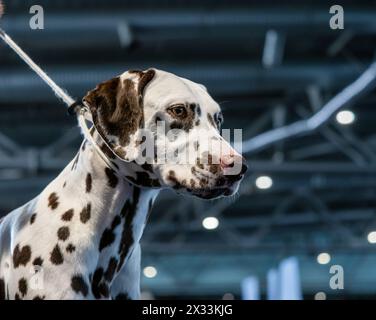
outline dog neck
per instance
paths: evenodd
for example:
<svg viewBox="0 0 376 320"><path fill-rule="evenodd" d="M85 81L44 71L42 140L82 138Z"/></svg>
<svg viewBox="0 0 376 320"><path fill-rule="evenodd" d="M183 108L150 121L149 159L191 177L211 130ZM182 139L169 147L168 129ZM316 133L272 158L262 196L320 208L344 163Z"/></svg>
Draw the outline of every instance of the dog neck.
<svg viewBox="0 0 376 320"><path fill-rule="evenodd" d="M66 195L71 203L80 203L79 209L80 223L87 226L90 232L83 236L81 243L87 248L94 249L94 254L90 253L91 259L98 259L97 268L107 269L110 262L116 260L116 271L120 271L135 246L140 240L154 200L159 193L159 189L137 186L126 178L136 174L125 163L117 164L114 160L115 166L120 169L116 171L108 167L105 162L90 143L84 141L77 155L66 168L60 177L64 177L63 186L63 195ZM90 239L86 237L90 234Z"/></svg>

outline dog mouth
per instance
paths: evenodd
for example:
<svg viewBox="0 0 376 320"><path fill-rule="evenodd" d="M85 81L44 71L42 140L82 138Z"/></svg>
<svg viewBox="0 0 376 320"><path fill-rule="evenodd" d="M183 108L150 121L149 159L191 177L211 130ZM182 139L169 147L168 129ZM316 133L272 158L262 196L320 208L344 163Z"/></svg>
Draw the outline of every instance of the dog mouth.
<svg viewBox="0 0 376 320"><path fill-rule="evenodd" d="M234 194L238 189L240 183L244 176L243 175L235 176L235 178L231 176L227 176L217 175L207 171L201 170L197 170L195 167L192 172L194 179L184 179L182 180L178 179L176 175L170 171L168 176L169 186L173 188L178 193L182 193L194 196L195 197L207 200L230 196ZM192 181L194 182L192 185Z"/></svg>

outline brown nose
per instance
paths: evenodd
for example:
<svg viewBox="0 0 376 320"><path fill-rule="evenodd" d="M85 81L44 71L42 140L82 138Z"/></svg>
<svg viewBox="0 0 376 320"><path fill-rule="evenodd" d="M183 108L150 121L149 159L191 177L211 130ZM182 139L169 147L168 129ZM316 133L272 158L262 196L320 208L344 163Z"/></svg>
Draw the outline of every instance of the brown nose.
<svg viewBox="0 0 376 320"><path fill-rule="evenodd" d="M244 175L248 168L245 160L243 156L238 155L230 154L229 155L225 155L221 157L220 161L221 167L225 174L240 175Z"/></svg>

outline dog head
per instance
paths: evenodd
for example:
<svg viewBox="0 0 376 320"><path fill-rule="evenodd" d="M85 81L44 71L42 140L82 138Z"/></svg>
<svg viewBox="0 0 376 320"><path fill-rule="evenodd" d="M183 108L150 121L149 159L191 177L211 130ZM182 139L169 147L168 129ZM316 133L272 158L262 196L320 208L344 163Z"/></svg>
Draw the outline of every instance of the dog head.
<svg viewBox="0 0 376 320"><path fill-rule="evenodd" d="M164 71L151 69L144 71L128 71L118 77L101 84L87 94L84 100L90 107L95 128L115 156L130 164L137 176L126 176L130 180L139 185L155 187L170 187L180 193L184 193L207 199L231 195L236 192L247 168L243 157L235 151L221 135L220 131L223 118L219 106L208 93L204 86Z"/></svg>

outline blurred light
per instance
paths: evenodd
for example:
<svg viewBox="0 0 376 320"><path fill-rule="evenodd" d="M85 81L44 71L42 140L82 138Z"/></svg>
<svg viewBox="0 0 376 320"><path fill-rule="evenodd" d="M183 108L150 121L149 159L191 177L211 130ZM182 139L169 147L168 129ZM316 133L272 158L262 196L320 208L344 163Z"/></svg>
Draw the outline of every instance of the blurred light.
<svg viewBox="0 0 376 320"><path fill-rule="evenodd" d="M280 64L282 59L284 46L284 40L280 33L274 30L268 30L266 34L262 60L264 67L269 68Z"/></svg>
<svg viewBox="0 0 376 320"><path fill-rule="evenodd" d="M344 110L337 113L336 118L337 122L343 125L348 125L354 122L355 118L355 114L351 111L347 110Z"/></svg>
<svg viewBox="0 0 376 320"><path fill-rule="evenodd" d="M241 281L241 294L242 300L260 300L260 286L258 278L254 276L250 276L245 278Z"/></svg>
<svg viewBox="0 0 376 320"><path fill-rule="evenodd" d="M231 293L225 293L222 298L222 300L234 300L235 298L233 294Z"/></svg>
<svg viewBox="0 0 376 320"><path fill-rule="evenodd" d="M143 269L144 276L148 278L154 278L157 274L157 269L153 266L148 266Z"/></svg>
<svg viewBox="0 0 376 320"><path fill-rule="evenodd" d="M293 256L282 260L279 266L279 300L302 300L302 285L300 277L300 270L298 258Z"/></svg>
<svg viewBox="0 0 376 320"><path fill-rule="evenodd" d="M275 269L270 269L267 273L267 300L280 300L280 274L279 270Z"/></svg>
<svg viewBox="0 0 376 320"><path fill-rule="evenodd" d="M267 176L261 176L257 178L255 182L257 188L262 189L268 189L272 187L273 183L273 181L271 177Z"/></svg>
<svg viewBox="0 0 376 320"><path fill-rule="evenodd" d="M376 231L373 231L369 233L367 237L368 242L372 244L375 244L376 242Z"/></svg>
<svg viewBox="0 0 376 320"><path fill-rule="evenodd" d="M315 294L314 299L317 300L326 300L326 296L325 292L319 292Z"/></svg>
<svg viewBox="0 0 376 320"><path fill-rule="evenodd" d="M207 218L203 219L202 224L205 229L212 230L217 228L219 224L219 220L215 217L205 217Z"/></svg>
<svg viewBox="0 0 376 320"><path fill-rule="evenodd" d="M329 254L325 252L321 253L317 256L317 262L320 264L328 264L330 262L331 258L330 254Z"/></svg>
<svg viewBox="0 0 376 320"><path fill-rule="evenodd" d="M132 32L128 23L124 22L120 22L118 25L118 34L121 46L127 48L132 44L133 40L133 36Z"/></svg>

